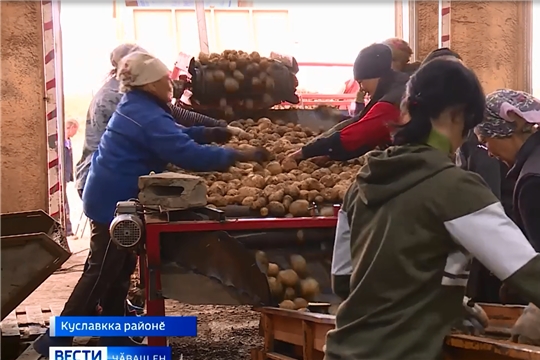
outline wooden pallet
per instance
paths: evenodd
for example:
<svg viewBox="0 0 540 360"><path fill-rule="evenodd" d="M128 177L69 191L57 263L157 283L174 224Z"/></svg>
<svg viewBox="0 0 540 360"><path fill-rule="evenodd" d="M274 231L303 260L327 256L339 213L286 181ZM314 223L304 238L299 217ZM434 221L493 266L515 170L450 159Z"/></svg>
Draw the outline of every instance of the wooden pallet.
<svg viewBox="0 0 540 360"><path fill-rule="evenodd" d="M6 317L0 324L0 329L2 336L2 340L18 340L23 342L35 340L35 339L46 331L49 325L49 320L51 316L57 316L62 312L63 305L50 305L45 307L39 306L30 306L18 308Z"/></svg>
<svg viewBox="0 0 540 360"><path fill-rule="evenodd" d="M59 316L63 308L62 304L43 306L31 306L18 308L10 314L0 323L0 327L2 342L2 359L31 360L38 360L43 358L36 353L31 345L33 341L47 330L51 316ZM74 338L74 346L84 346L96 344L97 338L86 337Z"/></svg>
<svg viewBox="0 0 540 360"><path fill-rule="evenodd" d="M251 349L251 360L322 360L324 356L324 349L327 332L334 328L335 316L329 315L294 311L276 308L261 308L255 309L261 313L261 331L264 338L264 345L262 349ZM530 346L512 343L507 341L490 338L455 334L447 337L444 351L446 360L540 360L540 347ZM497 328L503 327L507 324L512 325L521 313L523 307L507 307L495 305L485 309Z"/></svg>

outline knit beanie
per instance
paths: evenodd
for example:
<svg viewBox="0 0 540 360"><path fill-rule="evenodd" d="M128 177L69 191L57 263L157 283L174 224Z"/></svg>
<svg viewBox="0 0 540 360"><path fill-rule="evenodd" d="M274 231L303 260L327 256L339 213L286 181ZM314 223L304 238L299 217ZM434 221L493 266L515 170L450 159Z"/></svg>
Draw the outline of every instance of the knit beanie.
<svg viewBox="0 0 540 360"><path fill-rule="evenodd" d="M441 48L434 50L428 54L424 60L423 60L422 64L424 64L436 58L442 57L445 56L453 57L457 59L462 60L461 56L457 53L448 48L444 47L446 48Z"/></svg>
<svg viewBox="0 0 540 360"><path fill-rule="evenodd" d="M391 71L392 61L392 52L389 46L382 44L373 44L361 50L354 63L353 68L353 72L355 80L360 81L370 79L380 78Z"/></svg>

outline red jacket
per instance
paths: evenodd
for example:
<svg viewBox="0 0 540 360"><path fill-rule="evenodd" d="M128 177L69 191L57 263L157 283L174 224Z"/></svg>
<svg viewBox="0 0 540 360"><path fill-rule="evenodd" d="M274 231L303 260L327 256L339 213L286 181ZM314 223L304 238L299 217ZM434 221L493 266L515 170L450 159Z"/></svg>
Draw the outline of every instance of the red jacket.
<svg viewBox="0 0 540 360"><path fill-rule="evenodd" d="M319 139L311 144L304 146L302 149L303 158L310 158L320 156L328 156L332 159L345 161L361 156L379 146L389 145L391 142L389 123L395 123L399 121L400 114L399 105L405 89L405 85L408 79L408 74L394 72L391 83L387 84L379 83L382 89L377 89L377 93L380 90L384 93L372 107L368 106L367 111L361 115L358 121L333 134L328 137Z"/></svg>

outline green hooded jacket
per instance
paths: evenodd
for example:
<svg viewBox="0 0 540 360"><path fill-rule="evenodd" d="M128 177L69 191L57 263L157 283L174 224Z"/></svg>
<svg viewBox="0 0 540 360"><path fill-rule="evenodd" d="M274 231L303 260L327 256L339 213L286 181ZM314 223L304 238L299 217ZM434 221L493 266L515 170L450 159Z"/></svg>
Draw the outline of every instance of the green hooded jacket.
<svg viewBox="0 0 540 360"><path fill-rule="evenodd" d="M346 299L339 307L336 317L336 328L327 334L325 360L433 360L441 358L444 339L450 332L452 325L464 317L462 303L469 272L470 258L475 257L492 272L535 304L540 305L540 258L519 229L505 214L501 205L479 176L456 167L446 152L427 145L390 147L384 151L372 151L366 155L366 162L348 191L339 217L333 263L333 274L349 274L348 289L341 289Z"/></svg>

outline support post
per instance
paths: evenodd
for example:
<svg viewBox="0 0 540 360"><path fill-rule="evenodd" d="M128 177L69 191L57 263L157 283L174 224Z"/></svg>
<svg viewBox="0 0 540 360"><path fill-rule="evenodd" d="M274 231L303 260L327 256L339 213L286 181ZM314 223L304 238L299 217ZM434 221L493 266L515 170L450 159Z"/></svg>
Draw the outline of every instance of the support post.
<svg viewBox="0 0 540 360"><path fill-rule="evenodd" d="M451 13L451 1L440 0L439 3L439 48L444 48L442 47L450 48L450 35Z"/></svg>
<svg viewBox="0 0 540 360"><path fill-rule="evenodd" d="M208 35L207 31L206 16L204 5L204 0L195 0L195 9L197 21L199 39L200 51L206 54L210 54L209 47Z"/></svg>
<svg viewBox="0 0 540 360"><path fill-rule="evenodd" d="M397 0L394 2L395 12L395 37L398 38L403 39L404 37L404 31L403 26L404 28L403 13L403 7L404 5L402 0Z"/></svg>
<svg viewBox="0 0 540 360"><path fill-rule="evenodd" d="M46 100L45 106L46 110L47 133L48 145L48 172L49 194L49 212L50 216L59 221L64 225L65 221L63 207L64 198L63 195L63 171L61 171L61 164L63 161L64 139L63 132L63 123L59 130L59 113L63 110L58 108L59 94L57 90L57 48L55 36L57 32L59 37L59 30L55 14L55 10L53 6L57 2L42 0L43 45Z"/></svg>

